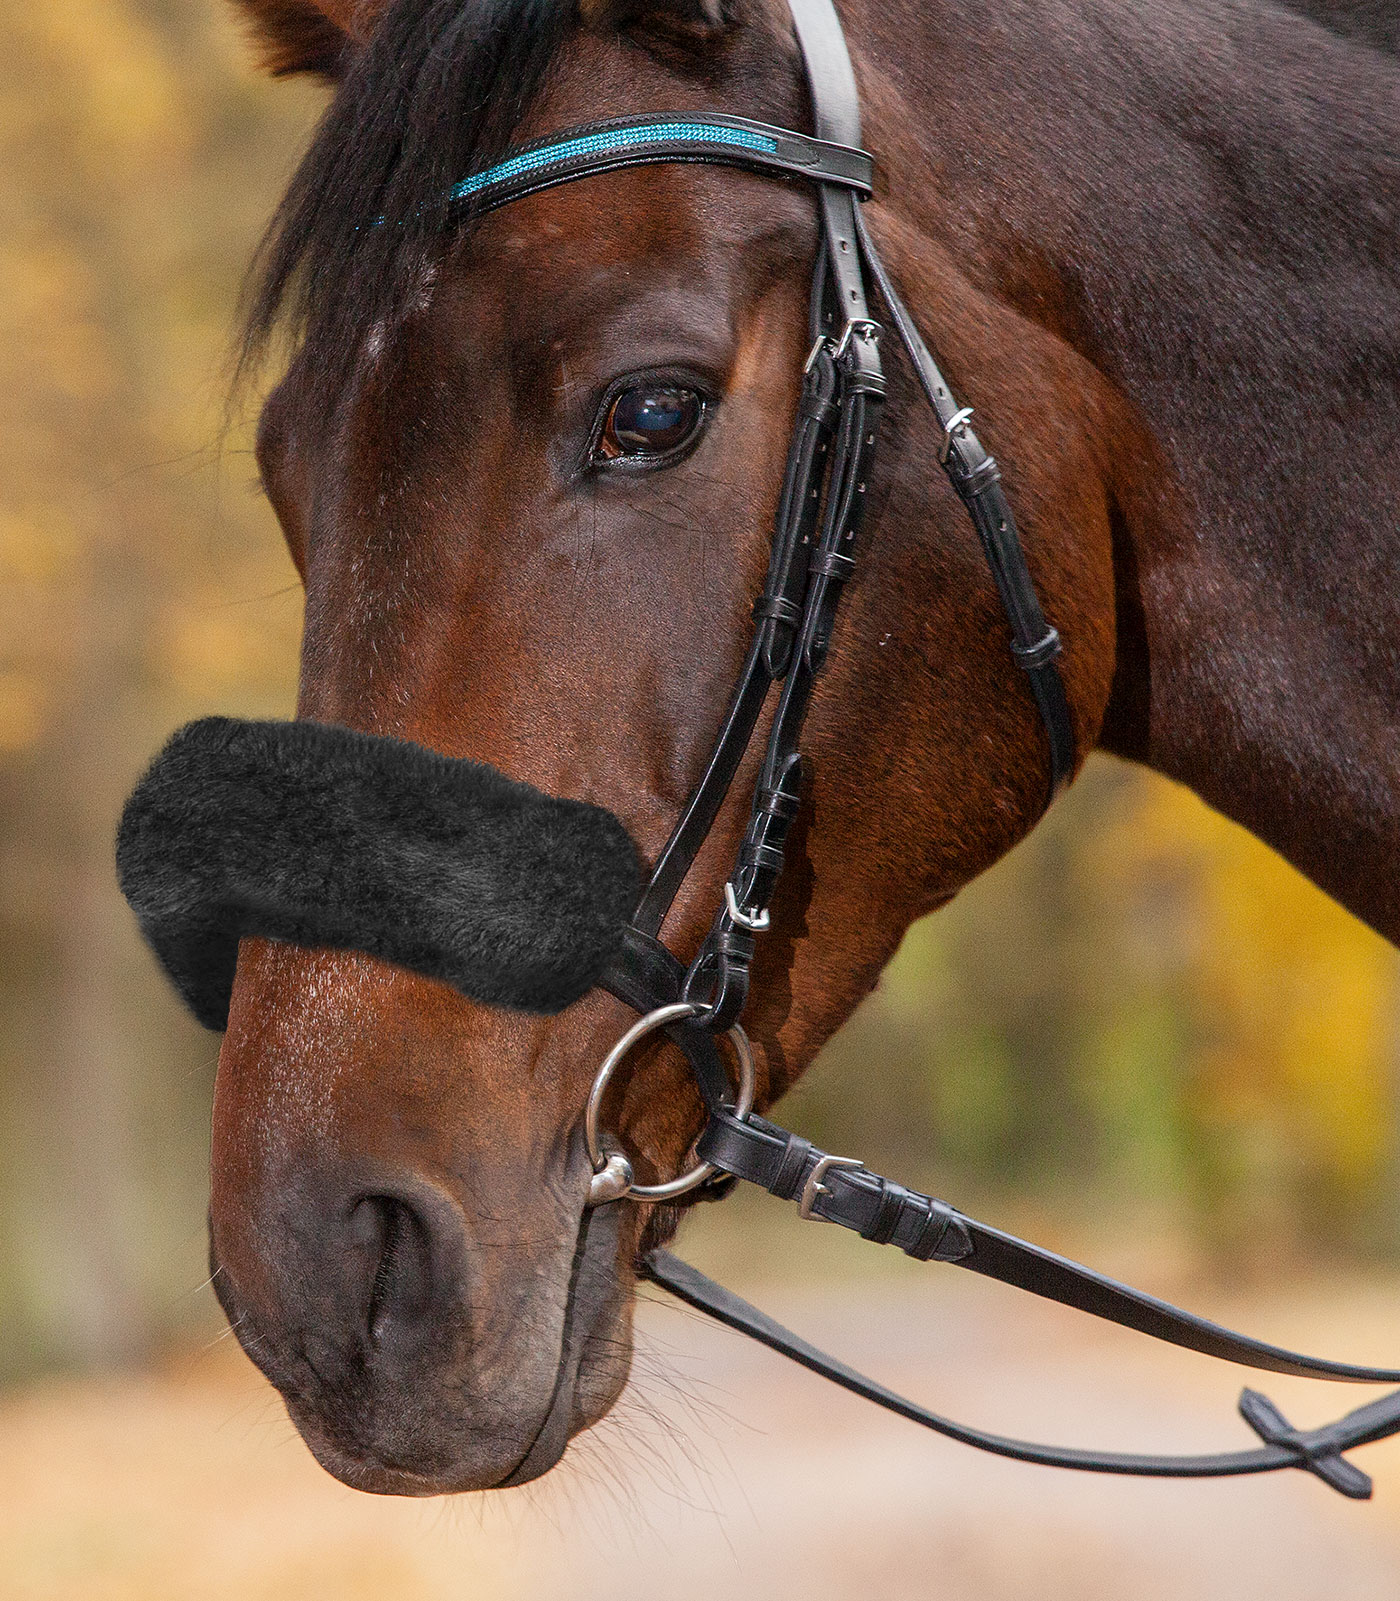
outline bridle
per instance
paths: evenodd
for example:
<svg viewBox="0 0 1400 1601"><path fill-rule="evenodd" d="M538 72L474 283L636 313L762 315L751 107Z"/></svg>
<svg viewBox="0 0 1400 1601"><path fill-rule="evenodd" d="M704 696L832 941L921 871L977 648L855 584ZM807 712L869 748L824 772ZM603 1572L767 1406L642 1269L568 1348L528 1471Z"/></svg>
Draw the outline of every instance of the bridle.
<svg viewBox="0 0 1400 1601"><path fill-rule="evenodd" d="M729 1099L713 1038L729 1031L747 1056L738 1021L746 1003L756 939L769 925L769 903L782 872L787 834L801 805L801 738L816 679L827 657L842 591L855 569L885 391L879 344L883 329L871 314L868 278L877 290L937 420L937 457L973 519L1009 625L1011 653L1025 674L1045 735L1048 758L1047 804L1072 776L1076 755L1073 722L1057 662L1062 643L1041 610L997 465L970 427L972 408L959 406L877 255L858 205L872 194L873 160L860 146L858 93L839 21L828 0L792 0L791 8L812 94L817 137L730 116L684 112L589 123L529 144L457 185L450 198L477 216L530 194L630 165L693 162L727 165L816 185L822 230L809 308L810 341L763 588L753 605L754 633L707 760L640 898L604 987L645 1015L631 1042L663 1026L685 1050L711 1106ZM658 939L659 931L732 786L774 685L779 690L744 837L709 932L687 969ZM595 1135L598 1172L592 1200L673 1198L704 1181L696 1172L665 1186L637 1187L621 1154L604 1155ZM616 1064L613 1053L594 1088L593 1106Z"/></svg>
<svg viewBox="0 0 1400 1601"><path fill-rule="evenodd" d="M117 836L117 873L146 938L180 994L206 1027L226 1028L242 939L252 934L305 947L359 950L452 986L478 1003L553 1015L599 984L641 1015L603 1060L584 1108L582 1135L593 1169L574 1267L578 1272L598 1209L630 1197L665 1204L696 1190L716 1197L741 1179L798 1204L802 1217L835 1223L922 1261L945 1261L1194 1351L1281 1374L1371 1383L1400 1384L1400 1371L1309 1358L1240 1335L989 1226L754 1115L754 1060L741 1024L757 938L764 932L802 792L801 738L816 679L827 658L841 594L855 567L885 389L873 290L936 417L936 454L975 525L1047 743L1047 801L1070 778L1076 759L1075 730L1057 664L1061 641L1041 611L995 462L983 449L882 266L860 212L872 186L872 160L861 148L857 88L832 0L789 0L813 101L816 137L731 116L683 113L597 122L520 148L456 185L453 203L479 214L538 190L639 163L703 161L814 184L822 222L809 313L810 344L752 639L703 771L642 890L637 848L621 820L603 807L538 791L485 764L336 724L204 718L176 732L128 799ZM1266 1397L1246 1388L1239 1409L1263 1443L1250 1450L1199 1456L1130 1455L1045 1446L988 1434L914 1405L824 1354L663 1249L644 1251L638 1272L687 1303L876 1403L951 1438L1013 1459L1112 1474L1205 1478L1304 1467L1348 1497L1369 1496L1372 1481L1342 1456L1351 1447L1400 1433L1400 1389L1316 1431L1294 1430ZM644 1185L604 1129L609 1084L635 1045L662 1029L684 1055L708 1113L691 1168L669 1182ZM664 921L738 774L771 692L775 702L741 845L707 934L687 966L658 937ZM719 1048L726 1037L736 1061L734 1087Z"/></svg>
<svg viewBox="0 0 1400 1601"><path fill-rule="evenodd" d="M860 103L842 30L831 0L789 0L812 99L816 137L735 117L687 113L594 122L525 146L459 184L452 198L477 215L537 191L627 166L675 161L720 164L815 184L822 228L808 317L810 341L763 589L753 604L754 632L709 757L640 899L603 987L643 1015L607 1055L587 1099L584 1134L594 1169L589 1206L634 1198L667 1203L703 1185L722 1188L742 1179L798 1204L802 1217L833 1222L923 1261L949 1262L1194 1351L1272 1372L1356 1382L1400 1383L1400 1372L1308 1358L1230 1331L977 1221L753 1115L754 1060L741 1024L757 937L767 928L788 832L801 804L801 737L814 686L827 657L842 591L854 571L885 390L872 285L934 414L937 457L971 516L1005 613L1013 658L1023 670L1044 732L1048 759L1047 801L1071 778L1077 756L1073 723L1057 663L1061 639L1042 613L996 464L971 429L971 408L958 405L880 260L860 212L872 190L873 162L860 147ZM1400 1432L1400 1390L1314 1432L1295 1431L1267 1397L1245 1388L1238 1408L1264 1444L1249 1450L1197 1456L1152 1456L1049 1447L989 1434L932 1413L849 1369L664 1250L653 1250L640 1263L643 1275L697 1309L859 1394L953 1439L1017 1460L1104 1473L1172 1477L1218 1477L1302 1466L1350 1498L1368 1497L1372 1481L1341 1455L1346 1449ZM690 1169L667 1183L643 1185L601 1128L605 1095L615 1073L638 1042L662 1029L684 1052L709 1114ZM728 794L774 685L778 692L743 840L708 933L687 967L659 940L659 930ZM734 1045L737 1084L732 1090L716 1043L727 1034Z"/></svg>
<svg viewBox="0 0 1400 1601"><path fill-rule="evenodd" d="M1305 1357L1230 1331L973 1219L753 1115L754 1059L740 1024L755 950L784 864L784 844L801 802L801 737L816 678L825 663L842 592L855 567L885 390L872 284L935 417L937 457L971 516L1006 615L1012 656L1025 673L1049 753L1047 801L1071 778L1076 755L1073 723L1057 662L1061 644L1040 606L998 470L946 383L875 250L859 208L872 192L873 162L860 147L859 100L844 36L831 0L789 0L814 108L815 137L734 117L686 113L594 122L522 147L457 186L453 198L478 215L542 189L637 164L698 161L814 183L822 228L808 317L810 341L763 590L753 604L754 633L705 767L657 861L603 986L642 1015L607 1055L589 1095L583 1124L594 1171L589 1206L634 1198L667 1203L703 1185L724 1188L741 1179L798 1204L802 1217L833 1222L922 1261L948 1262L1186 1348L1251 1367L1295 1376L1373 1383L1400 1383L1400 1372ZM1044 1446L989 1434L932 1413L849 1369L664 1250L653 1250L640 1263L643 1275L699 1310L854 1392L950 1438L1017 1460L1104 1473L1169 1477L1217 1477L1304 1467L1349 1498L1369 1497L1372 1481L1341 1455L1347 1449L1400 1432L1400 1390L1315 1431L1296 1431L1265 1396L1245 1388L1238 1408L1264 1444L1250 1450L1195 1456L1136 1455ZM690 1169L666 1184L638 1185L630 1162L601 1131L605 1095L616 1071L639 1041L662 1029L684 1052L709 1114ZM662 923L722 808L774 685L778 693L742 844L707 936L687 967L659 940ZM729 1035L738 1079L732 1090L716 1042Z"/></svg>

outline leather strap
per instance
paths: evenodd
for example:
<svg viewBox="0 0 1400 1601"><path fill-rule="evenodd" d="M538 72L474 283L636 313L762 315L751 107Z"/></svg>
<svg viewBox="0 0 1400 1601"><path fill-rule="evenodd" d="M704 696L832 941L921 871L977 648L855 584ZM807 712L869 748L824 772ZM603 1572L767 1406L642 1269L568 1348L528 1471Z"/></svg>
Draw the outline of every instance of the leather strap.
<svg viewBox="0 0 1400 1601"><path fill-rule="evenodd" d="M655 938L632 926L625 931L622 948L600 980L600 987L643 1015L679 1000L686 970L673 953ZM695 1024L681 1022L668 1027L665 1034L681 1049L697 1081L707 1112L722 1110L729 1092L728 1076L718 1050L717 1037L712 1031Z"/></svg>
<svg viewBox="0 0 1400 1601"><path fill-rule="evenodd" d="M753 171L811 180L834 192L867 196L871 191L874 164L869 154L856 148L742 118L685 112L603 120L573 127L512 150L501 162L456 184L448 200L481 215L533 193L590 176L644 164L696 162L734 166Z"/></svg>
<svg viewBox="0 0 1400 1601"><path fill-rule="evenodd" d="M805 374L770 550L770 561L764 589L754 606L756 630L707 764L657 862L633 917L633 926L655 936L716 818L751 741L770 685L786 674L803 617L808 578L807 561L821 508L820 486L824 479L832 430L839 415L836 368L827 350L818 349ZM813 304L821 306L824 271L816 273Z"/></svg>
<svg viewBox="0 0 1400 1601"><path fill-rule="evenodd" d="M1239 1412L1266 1444L1253 1450L1197 1455L1141 1455L1045 1445L993 1434L952 1420L912 1402L820 1350L667 1251L657 1249L639 1262L640 1276L660 1286L687 1305L856 1394L941 1435L983 1451L1022 1462L1106 1474L1168 1478L1207 1478L1239 1476L1296 1468L1310 1472L1349 1499L1368 1499L1373 1491L1371 1478L1342 1457L1344 1451L1400 1433L1400 1390L1354 1410L1336 1422L1311 1431L1295 1430L1269 1398L1247 1387L1240 1395Z"/></svg>
<svg viewBox="0 0 1400 1601"><path fill-rule="evenodd" d="M829 0L789 0L789 7L804 64L817 139L843 146L859 146L861 123L859 95L843 29ZM843 321L866 321L869 317L856 240L856 206L853 194L824 185L818 193L828 258L833 271L838 330Z"/></svg>
<svg viewBox="0 0 1400 1601"><path fill-rule="evenodd" d="M1041 610L998 468L976 438L879 258L855 201L871 193L871 159L860 149L860 100L832 0L789 0L811 91L816 138L736 118L682 115L597 122L528 146L458 185L452 198L481 212L546 187L645 161L717 161L817 182L823 227L808 321L814 344L804 380L765 585L754 607L755 634L710 759L661 857L604 987L646 1013L704 986L709 1013L667 1031L687 1057L710 1115L696 1150L730 1182L742 1177L800 1205L804 1215L834 1222L919 1259L949 1262L1198 1352L1280 1373L1361 1382L1400 1382L1400 1372L1305 1357L1235 1333L966 1216L947 1204L826 1153L760 1117L737 1118L724 1103L728 1087L714 1035L736 1021L747 995L748 968L783 861L785 838L800 801L800 739L816 675L824 663L840 593L853 571L884 388L876 327L869 319L864 272L871 275L938 422L940 462L970 513L1007 617L1012 655L1025 672L1047 736L1051 796L1072 775L1076 753L1072 718L1056 662L1061 642ZM1400 1391L1311 1433L1294 1430L1267 1398L1245 1390L1240 1411L1266 1444L1255 1451L1177 1458L1105 1454L1022 1443L959 1425L905 1400L825 1355L664 1251L643 1261L642 1273L692 1305L832 1380L942 1434L1018 1460L1111 1473L1204 1477L1304 1467L1349 1497L1370 1495L1370 1480L1340 1456L1349 1447L1400 1432ZM655 936L731 785L774 681L781 686L743 845L710 933L688 971Z"/></svg>
<svg viewBox="0 0 1400 1601"><path fill-rule="evenodd" d="M941 437L940 462L972 518L1010 627L1012 655L1027 676L1048 743L1051 800L1069 781L1075 769L1076 745L1072 716L1056 660L1062 647L1057 631L1047 623L1030 574L1012 510L1002 488L999 469L970 426L971 410L960 408L878 255L864 218L857 209L856 225L862 259L872 276L926 398L937 419Z"/></svg>
<svg viewBox="0 0 1400 1601"><path fill-rule="evenodd" d="M854 569L858 537L863 524L884 386L875 339L847 329L834 350L820 352L836 364L838 430L832 444L820 524L808 559L803 619L770 726L763 765L756 784L748 825L730 880L725 902L717 911L709 936L692 963L687 992L709 1003L708 1026L723 1031L737 1021L746 1001L755 933L766 925L770 900L783 869L786 838L800 805L802 764L799 746L816 680L825 663L840 597Z"/></svg>
<svg viewBox="0 0 1400 1601"><path fill-rule="evenodd" d="M861 117L859 96L843 28L830 0L789 0L789 8L803 61L813 107L815 131L819 140L858 147L861 140Z"/></svg>
<svg viewBox="0 0 1400 1601"><path fill-rule="evenodd" d="M832 1158L801 1138L755 1114L741 1120L721 1106L714 1109L697 1145L697 1155L721 1171L775 1193L806 1199L803 1214L850 1229L868 1240L882 1238L918 1259L943 1261L1201 1354L1291 1376L1363 1383L1400 1383L1400 1370L1354 1365L1302 1355L1241 1335L1047 1250L964 1215L943 1202L900 1186L848 1158Z"/></svg>
<svg viewBox="0 0 1400 1601"><path fill-rule="evenodd" d="M1013 656L1026 673L1049 743L1051 799L1068 783L1075 766L1075 742L1071 714L1055 659L1060 649L1059 637L1043 615L996 465L977 440L881 263L858 207L850 193L821 189L821 200L828 252L838 272L840 302L848 317L869 318L860 266L862 261L875 281L949 448L940 451L940 460L972 517L1011 627ZM856 146L862 141L859 95L842 25L830 0L788 0L809 83L818 139Z"/></svg>

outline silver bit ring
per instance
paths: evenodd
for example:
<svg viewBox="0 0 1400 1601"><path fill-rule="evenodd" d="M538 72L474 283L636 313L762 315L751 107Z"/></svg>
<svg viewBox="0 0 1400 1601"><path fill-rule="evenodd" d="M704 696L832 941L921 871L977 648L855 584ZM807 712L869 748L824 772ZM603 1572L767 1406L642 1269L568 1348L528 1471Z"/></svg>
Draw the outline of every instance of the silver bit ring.
<svg viewBox="0 0 1400 1601"><path fill-rule="evenodd" d="M673 1180L657 1185L636 1185L631 1164L622 1152L605 1150L600 1129L601 1108L605 1092L618 1067L637 1044L651 1034L674 1023L702 1015L708 1008L696 1002L680 1001L653 1010L634 1023L610 1050L598 1070L584 1109L584 1137L593 1172L588 1201L590 1206L629 1197L652 1201L672 1200L698 1187L716 1171L711 1163L699 1162ZM727 1032L734 1045L737 1068L736 1096L733 1111L737 1117L745 1117L753 1108L756 1079L752 1047L743 1029L736 1024Z"/></svg>

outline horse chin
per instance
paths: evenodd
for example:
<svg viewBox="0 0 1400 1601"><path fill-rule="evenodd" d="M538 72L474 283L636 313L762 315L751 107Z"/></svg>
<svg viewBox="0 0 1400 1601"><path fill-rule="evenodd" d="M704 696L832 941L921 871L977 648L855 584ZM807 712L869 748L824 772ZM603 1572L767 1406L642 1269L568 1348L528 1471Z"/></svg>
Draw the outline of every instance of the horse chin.
<svg viewBox="0 0 1400 1601"><path fill-rule="evenodd" d="M589 1424L570 1414L570 1409L553 1400L535 1441L522 1459L501 1477L498 1465L473 1455L466 1460L426 1471L372 1459L361 1448L353 1450L326 1436L315 1418L290 1402L288 1413L318 1465L349 1488L375 1495L425 1498L511 1488L525 1484L545 1474L563 1458L569 1441Z"/></svg>
<svg viewBox="0 0 1400 1601"><path fill-rule="evenodd" d="M315 1421L301 1416L297 1408L289 1403L288 1411L304 1442L319 1465L348 1487L365 1493L389 1496L429 1498L479 1487L471 1483L455 1484L434 1475L425 1475L403 1468L368 1461L362 1456L347 1450L322 1435Z"/></svg>
<svg viewBox="0 0 1400 1601"><path fill-rule="evenodd" d="M632 1348L630 1281L618 1271L620 1207L610 1206L583 1213L563 1313L555 1324L556 1354L551 1375L544 1362L537 1364L538 1384L514 1386L509 1378L484 1378L457 1364L417 1374L415 1383L396 1394L380 1394L368 1373L325 1382L301 1352L288 1358L240 1300L227 1274L214 1267L220 1299L244 1350L281 1394L290 1417L317 1462L346 1486L372 1494L427 1497L520 1486L542 1476L561 1461L571 1440L607 1415L627 1384Z"/></svg>

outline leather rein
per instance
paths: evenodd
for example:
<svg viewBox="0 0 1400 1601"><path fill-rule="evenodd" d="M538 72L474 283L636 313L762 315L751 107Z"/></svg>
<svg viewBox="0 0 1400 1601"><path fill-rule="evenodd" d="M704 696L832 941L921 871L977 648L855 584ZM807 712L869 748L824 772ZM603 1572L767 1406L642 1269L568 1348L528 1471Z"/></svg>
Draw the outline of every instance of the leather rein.
<svg viewBox="0 0 1400 1601"><path fill-rule="evenodd" d="M595 1171L588 1204L673 1200L704 1185L716 1192L741 1179L799 1205L802 1216L840 1225L920 1260L947 1262L1203 1354L1276 1373L1362 1383L1400 1383L1400 1371L1310 1358L1243 1336L973 1219L753 1114L753 1061L739 1021L747 998L752 960L783 865L786 836L800 805L802 733L814 685L828 652L843 587L854 571L885 390L872 285L934 415L937 457L973 522L1006 615L1011 653L1024 672L1046 738L1049 801L1071 778L1077 760L1073 722L1057 663L1061 640L1040 607L996 463L979 442L881 262L859 210L872 191L873 159L860 148L859 98L840 22L830 0L789 0L813 102L815 137L735 117L682 113L592 123L514 150L504 160L458 184L452 198L478 215L540 190L627 166L671 161L722 164L816 185L822 232L810 305L811 354L806 362L764 586L753 607L754 632L706 766L653 870L603 987L643 1015L607 1056L589 1098L584 1128ZM1219 1477L1303 1467L1349 1498L1368 1498L1372 1481L1341 1453L1400 1432L1400 1389L1315 1431L1296 1431L1267 1397L1245 1388L1238 1409L1263 1443L1254 1449L1197 1456L1134 1455L1033 1444L960 1425L897 1395L817 1349L663 1249L642 1258L640 1273L689 1305L852 1391L952 1439L1016 1460L1101 1473L1180 1478ZM709 1114L692 1169L668 1183L644 1186L599 1127L606 1088L634 1044L660 1029L685 1053ZM774 685L779 689L744 839L708 933L688 967L659 940L661 925L726 799ZM735 1089L717 1048L727 1034L739 1060Z"/></svg>

